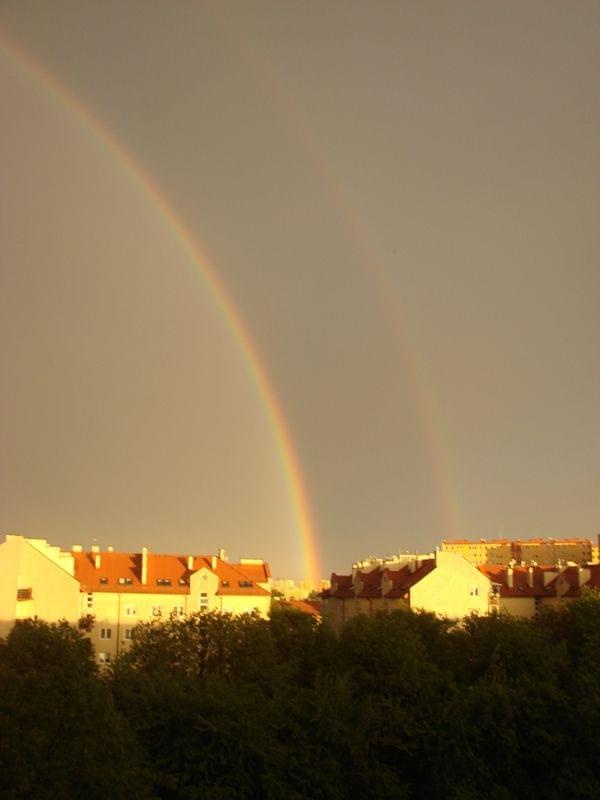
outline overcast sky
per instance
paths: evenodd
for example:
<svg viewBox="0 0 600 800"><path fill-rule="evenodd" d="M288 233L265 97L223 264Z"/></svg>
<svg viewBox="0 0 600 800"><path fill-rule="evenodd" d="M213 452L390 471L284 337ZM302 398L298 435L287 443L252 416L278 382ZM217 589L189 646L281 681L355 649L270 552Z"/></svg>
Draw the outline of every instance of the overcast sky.
<svg viewBox="0 0 600 800"><path fill-rule="evenodd" d="M595 535L600 526L600 46L600 5L596 2L256 2L6 1L0 4L0 182L0 368L0 533L16 531L66 546L77 543L171 552L212 552L223 544L233 557L255 554L271 560L275 575L301 577L305 570L285 470L263 403L215 298L152 198L65 97L77 98L136 159L205 252L238 307L285 415L306 484L324 575L366 555L433 547L444 537ZM63 88L63 101L48 89L48 80Z"/></svg>

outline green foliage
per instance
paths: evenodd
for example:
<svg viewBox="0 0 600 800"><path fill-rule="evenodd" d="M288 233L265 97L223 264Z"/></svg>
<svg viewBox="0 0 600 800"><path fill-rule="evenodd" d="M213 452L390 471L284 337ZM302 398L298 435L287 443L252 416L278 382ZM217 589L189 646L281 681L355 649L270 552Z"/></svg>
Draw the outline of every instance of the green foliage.
<svg viewBox="0 0 600 800"><path fill-rule="evenodd" d="M66 623L51 625L36 621L26 621L15 625L7 640L0 645L0 795L7 800L58 798L139 798L148 797L145 774L139 765L141 754L127 724L115 710L110 690L100 679L93 661L89 641Z"/></svg>
<svg viewBox="0 0 600 800"><path fill-rule="evenodd" d="M372 618L354 617L336 634L310 616L279 607L268 621L252 616L205 614L138 625L131 648L102 676L95 669L88 642L66 624L51 626L36 622L17 625L0 650L0 796L10 800L29 797L150 797L168 800L281 800L341 800L349 797L399 799L445 796L453 800L504 799L526 793L552 798L600 797L596 766L600 754L600 597L592 593L528 621L503 616L471 617L458 626L429 614L400 611Z"/></svg>

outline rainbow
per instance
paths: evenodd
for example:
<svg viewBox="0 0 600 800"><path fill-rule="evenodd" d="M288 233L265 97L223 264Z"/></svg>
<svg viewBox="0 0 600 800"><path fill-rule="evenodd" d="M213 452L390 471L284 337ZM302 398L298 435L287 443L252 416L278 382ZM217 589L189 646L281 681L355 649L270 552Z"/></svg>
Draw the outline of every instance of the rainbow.
<svg viewBox="0 0 600 800"><path fill-rule="evenodd" d="M267 371L238 308L215 268L175 209L173 204L125 146L91 111L62 84L46 71L21 47L11 41L0 30L0 49L29 77L46 90L52 99L59 101L72 115L111 155L149 198L182 249L201 276L230 332L257 392L270 426L286 478L290 499L295 512L297 532L301 543L307 576L315 582L323 576L314 525L304 478L289 426Z"/></svg>
<svg viewBox="0 0 600 800"><path fill-rule="evenodd" d="M463 529L458 498L451 476L448 449L443 442L442 428L432 395L425 379L421 359L409 336L404 321L405 315L392 280L382 265L384 261L369 229L355 209L348 184L334 169L306 114L299 105L295 94L282 84L279 71L269 62L267 49L254 47L248 37L241 34L230 24L224 32L235 39L236 52L244 55L272 101L272 105L281 108L289 128L299 140L319 180L328 189L323 194L359 257L363 268L370 279L370 285L377 302L400 366L408 377L408 383L412 396L412 403L421 432L438 497L440 534L451 539L459 534Z"/></svg>

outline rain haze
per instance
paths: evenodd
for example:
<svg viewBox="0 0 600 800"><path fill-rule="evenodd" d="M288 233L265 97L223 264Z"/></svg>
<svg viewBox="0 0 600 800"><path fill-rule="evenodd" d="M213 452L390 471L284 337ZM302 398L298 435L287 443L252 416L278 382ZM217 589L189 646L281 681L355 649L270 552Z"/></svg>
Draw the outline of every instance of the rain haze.
<svg viewBox="0 0 600 800"><path fill-rule="evenodd" d="M232 556L258 556L269 560L275 577L323 576L369 554L432 549L443 537L594 536L599 528L600 430L600 103L600 6L595 2L228 2L222 3L22 2L0 4L1 364L0 532L46 537L54 544L112 545L119 549L211 553L222 544Z"/></svg>

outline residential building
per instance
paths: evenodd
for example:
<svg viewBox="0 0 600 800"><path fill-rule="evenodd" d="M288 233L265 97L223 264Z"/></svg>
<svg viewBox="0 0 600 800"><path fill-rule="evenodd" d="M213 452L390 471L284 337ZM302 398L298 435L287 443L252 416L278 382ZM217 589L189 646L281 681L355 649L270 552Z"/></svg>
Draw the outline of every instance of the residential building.
<svg viewBox="0 0 600 800"><path fill-rule="evenodd" d="M153 555L144 547L140 553L115 552L112 548L102 552L97 545L87 552L77 545L67 552L51 546L45 540L9 535L0 547L0 635L5 635L15 620L34 616L50 621L65 619L74 624L78 622L91 638L100 663L108 663L131 642L133 628L138 622L208 611L237 614L256 612L266 618L270 608L272 581L268 564L259 559L241 559L239 563L229 563L223 549L216 555Z"/></svg>
<svg viewBox="0 0 600 800"><path fill-rule="evenodd" d="M324 616L335 629L358 613L373 617L379 612L400 609L421 609L452 618L461 618L472 613L487 614L490 600L490 581L484 574L459 554L437 550L430 558L401 556L390 559L370 559L354 564L351 574L343 575L333 573L331 577L331 589L323 593Z"/></svg>

